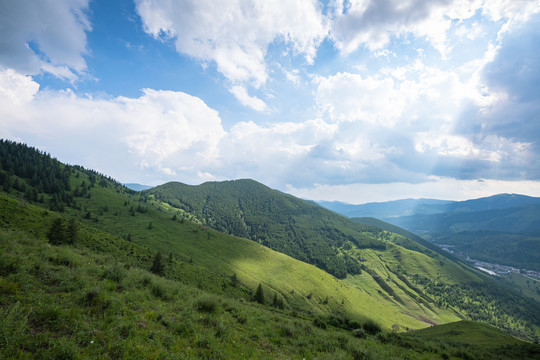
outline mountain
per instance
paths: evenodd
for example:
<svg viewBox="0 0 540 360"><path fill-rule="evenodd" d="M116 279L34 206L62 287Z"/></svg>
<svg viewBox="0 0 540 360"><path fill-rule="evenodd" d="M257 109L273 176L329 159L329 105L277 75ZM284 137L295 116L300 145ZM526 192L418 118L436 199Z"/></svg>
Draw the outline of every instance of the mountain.
<svg viewBox="0 0 540 360"><path fill-rule="evenodd" d="M445 212L446 205L453 203L451 201L428 199L405 199L393 201L368 203L357 205L334 201L334 202L321 201L317 202L322 206L326 208L348 217L371 217L381 219L386 219L416 214L428 214Z"/></svg>
<svg viewBox="0 0 540 360"><path fill-rule="evenodd" d="M419 314L415 305L425 309L433 308L433 299L416 285L421 283L432 291L433 296L442 296L440 304L446 304L444 299L459 288L461 300L469 295L475 297L481 294L497 297L499 286L444 251L417 236L389 224L354 222L314 204L271 189L252 180L237 180L222 182L211 182L195 186L178 183L168 183L145 192L144 195L167 204L181 216L190 213L191 220L233 235L245 237L314 265L339 277L346 271L344 282L363 290L372 289L403 311ZM441 281L453 285L448 287L443 294L438 292L436 282ZM455 309L459 309L464 305L460 300L454 299L450 302ZM474 306L475 315L485 312L485 305ZM360 273L356 267L346 267L348 262L360 264ZM491 315L479 315L485 320Z"/></svg>
<svg viewBox="0 0 540 360"><path fill-rule="evenodd" d="M144 185L135 183L124 183L123 185L129 189L136 191L142 191L144 190L151 189L153 186Z"/></svg>
<svg viewBox="0 0 540 360"><path fill-rule="evenodd" d="M450 232L454 233L464 231L487 230L516 233L523 232L534 232L540 230L540 205L524 205L512 207L488 210L474 211L458 211L446 213L427 215L415 215L396 218L386 220L398 226L403 227L416 233L425 232L435 233L440 232Z"/></svg>
<svg viewBox="0 0 540 360"><path fill-rule="evenodd" d="M405 200L361 205L333 204L335 211L354 216L353 221L374 225L400 234L406 237L413 238L410 234L405 234L400 228L405 229L430 241L441 245L450 246L455 254L460 254L482 261L532 270L540 271L540 198L532 197L516 194L500 194L489 197L457 202L451 202L432 200ZM386 222L359 216L370 211L374 211L370 216L377 214ZM390 228L388 223L395 226ZM330 206L325 203L321 205Z"/></svg>
<svg viewBox="0 0 540 360"><path fill-rule="evenodd" d="M387 245L378 238L381 229L354 223L317 205L271 189L252 180L235 180L237 181L209 182L195 187L175 182L164 184L143 193L164 202L177 209L193 214L196 220L217 230L256 241L275 250L285 253L299 260L308 262L340 278L344 278L348 274L360 274L361 264L342 249L354 247L359 248L384 249Z"/></svg>
<svg viewBox="0 0 540 360"><path fill-rule="evenodd" d="M8 141L0 141L0 344L0 357L60 358L137 356L142 358L183 356L189 358L288 358L296 356L331 358L385 357L407 351L402 338L389 332L423 328L429 324L454 322L464 317L494 323L509 333L533 340L540 334L540 314L538 304L461 263L451 260L408 238L370 225L357 224L322 208L248 180L206 184L198 187L180 186L189 193L177 199L177 184L170 185L170 198L163 202L154 191L134 192L105 175L77 166L64 165L39 150ZM313 261L313 266L261 244L292 245L296 236L300 245L296 249L300 255ZM347 260L360 266L339 279L321 268L347 264ZM412 357L451 350L432 347L414 351ZM234 235L235 230L257 237L255 241ZM321 244L328 259L313 250ZM254 297L260 286L263 296ZM221 232L210 228L222 226Z"/></svg>
<svg viewBox="0 0 540 360"><path fill-rule="evenodd" d="M384 202L370 203L358 205L349 204L341 202L327 202L323 201L317 202L322 206L343 215L351 218L356 217L371 217L389 221L390 219L412 217L418 215L427 215L453 213L474 212L501 209L531 205L540 205L540 198L532 197L516 194L500 194L483 198L462 201L453 201L430 199L407 199Z"/></svg>

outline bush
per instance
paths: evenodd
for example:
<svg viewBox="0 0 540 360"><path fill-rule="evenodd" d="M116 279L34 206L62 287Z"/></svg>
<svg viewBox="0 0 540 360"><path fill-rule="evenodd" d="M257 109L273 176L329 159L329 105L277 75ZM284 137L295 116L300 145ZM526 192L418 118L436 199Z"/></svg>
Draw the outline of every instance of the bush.
<svg viewBox="0 0 540 360"><path fill-rule="evenodd" d="M374 321L370 319L365 322L364 323L362 327L368 334L375 335L380 332L382 331L382 330L379 324L378 324Z"/></svg>
<svg viewBox="0 0 540 360"><path fill-rule="evenodd" d="M313 325L322 329L326 329L327 328L327 324L325 320L321 317L316 317L313 322Z"/></svg>
<svg viewBox="0 0 540 360"><path fill-rule="evenodd" d="M366 337L366 333L364 329L360 328L352 331L352 335L355 337L360 338L364 338Z"/></svg>
<svg viewBox="0 0 540 360"><path fill-rule="evenodd" d="M162 284L156 283L151 286L151 292L154 297L159 298L165 301L169 300L169 296L166 289Z"/></svg>
<svg viewBox="0 0 540 360"><path fill-rule="evenodd" d="M121 283L125 276L125 271L122 265L116 262L115 262L112 266L105 270L103 277L111 280L117 283Z"/></svg>
<svg viewBox="0 0 540 360"><path fill-rule="evenodd" d="M195 308L200 312L211 313L215 313L219 307L218 302L216 298L212 296L205 296L200 298L196 301Z"/></svg>

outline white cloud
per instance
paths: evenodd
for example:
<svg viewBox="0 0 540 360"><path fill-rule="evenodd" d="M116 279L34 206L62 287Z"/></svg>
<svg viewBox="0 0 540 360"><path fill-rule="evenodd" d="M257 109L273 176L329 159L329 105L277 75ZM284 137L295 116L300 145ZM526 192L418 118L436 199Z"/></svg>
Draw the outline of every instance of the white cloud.
<svg viewBox="0 0 540 360"><path fill-rule="evenodd" d="M317 102L322 111L327 112L332 121L341 122L360 121L390 127L394 125L402 113L407 101L407 93L397 90L393 79L389 77L382 78L364 77L358 74L338 73L337 75L318 79Z"/></svg>
<svg viewBox="0 0 540 360"><path fill-rule="evenodd" d="M146 32L157 38L174 39L177 51L204 61L214 61L219 71L231 82L249 84L257 88L264 84L269 77L265 58L269 45L275 41L282 41L291 46L293 52L304 56L309 64L315 57L318 46L325 36L327 32L321 12L316 1L312 0L289 1L285 0L277 1L254 0L214 1L209 2L193 0L174 1L164 0L136 0L136 9L142 20Z"/></svg>
<svg viewBox="0 0 540 360"><path fill-rule="evenodd" d="M90 31L91 27L86 12L88 8L88 0L59 0L55 1L37 0L20 0L16 1L1 1L0 6L0 64L5 68L12 68L23 74L36 74L42 71L50 73L58 77L74 81L78 74L86 71L86 63L84 57L88 52L86 38L86 31Z"/></svg>
<svg viewBox="0 0 540 360"><path fill-rule="evenodd" d="M139 98L118 97L113 99L96 99L79 96L70 91L37 91L38 85L29 77L7 70L0 73L0 93L10 95L0 98L1 137L26 139L32 146L41 146L45 150L65 154L62 160L94 168L116 177L133 176L134 168L146 169L158 176L180 175L184 170L187 180L195 181L200 168L216 163L220 155L218 146L225 133L218 113L198 98L179 92L145 89Z"/></svg>
<svg viewBox="0 0 540 360"><path fill-rule="evenodd" d="M459 22L471 18L480 11L495 21L505 20L505 24L501 31L505 31L515 23L526 21L531 15L540 11L540 1L490 0L436 0L432 1L418 0L348 0L346 1L336 1L337 4L330 33L337 47L345 54L351 53L363 45L373 51L387 46L392 38L402 37L410 34L417 38L425 38L445 57L453 47L448 41L447 34L455 22ZM479 33L482 29L476 28L474 32Z"/></svg>
<svg viewBox="0 0 540 360"><path fill-rule="evenodd" d="M262 112L267 110L267 106L265 102L255 96L250 96L247 92L246 88L242 86L237 85L230 88L230 92L239 100L242 105L252 108L253 110Z"/></svg>
<svg viewBox="0 0 540 360"><path fill-rule="evenodd" d="M493 162L500 162L506 154L505 151L510 150L513 155L517 155L516 153L523 153L527 148L529 144L519 143L514 143L506 139L498 139L498 144L494 150L490 149L492 145L490 139L482 144L484 148L478 146L468 139L462 136L433 133L418 133L415 138L415 150L421 153L429 153L439 155L444 157L448 156L450 157L465 158L468 160L478 159ZM485 148L486 144L489 148Z"/></svg>

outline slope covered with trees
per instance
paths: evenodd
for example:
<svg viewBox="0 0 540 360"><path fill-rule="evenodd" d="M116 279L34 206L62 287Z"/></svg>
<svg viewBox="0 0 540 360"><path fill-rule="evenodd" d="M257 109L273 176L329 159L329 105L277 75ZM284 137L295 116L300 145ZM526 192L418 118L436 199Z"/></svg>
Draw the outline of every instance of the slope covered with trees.
<svg viewBox="0 0 540 360"><path fill-rule="evenodd" d="M252 180L237 180L222 182L209 182L196 187L174 182L165 184L146 191L144 195L149 195L174 207L195 215L200 222L217 230L253 240L273 249L287 254L295 258L312 264L342 279L348 274L361 274L361 264L345 251L353 246L357 248L385 249L386 244L378 239L380 229L368 225L356 224L317 205L271 189Z"/></svg>

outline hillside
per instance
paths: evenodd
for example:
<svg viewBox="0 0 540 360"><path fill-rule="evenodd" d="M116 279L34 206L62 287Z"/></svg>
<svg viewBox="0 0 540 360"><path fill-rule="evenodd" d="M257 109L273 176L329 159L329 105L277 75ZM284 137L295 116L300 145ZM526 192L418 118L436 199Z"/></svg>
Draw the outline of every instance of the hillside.
<svg viewBox="0 0 540 360"><path fill-rule="evenodd" d="M69 222L64 216L0 195L2 206L0 237L0 336L0 357L4 359L21 358L43 359L122 358L139 358L144 359L171 358L242 359L246 358L275 359L317 358L322 359L362 359L369 358L426 359L453 356L480 359L532 359L540 351L540 347L518 341L501 349L496 341L464 349L425 333L419 340L402 335L382 332L375 323L353 321L338 317L321 317L310 319L270 305L263 305L250 301L251 297L230 279L219 288L202 290L190 283L190 276L204 270L196 265L175 258L164 260L164 271L160 276L156 274L147 248L110 235L78 222L73 243L52 244L48 234L57 220ZM204 284L213 283L217 278L207 272Z"/></svg>
<svg viewBox="0 0 540 360"><path fill-rule="evenodd" d="M396 244L412 245L412 240L372 226L352 224L345 217L330 223L329 229L353 236L342 248L329 247L341 257L347 257L359 263L361 272L347 275L342 281L318 268L272 250L257 242L213 230L201 224L205 219L192 208L176 208L150 194L131 191L108 177L82 168L59 163L48 155L18 144L3 142L0 176L3 196L1 219L2 227L44 241L55 217L63 217L66 225L73 219L90 235L80 237L72 246L88 251L111 255L110 259L149 270L158 251L177 265L176 270L165 267L164 276L204 292L249 302L258 285L262 285L266 304L274 304L285 312L313 320L320 316L330 319L350 319L361 324L371 318L387 330L401 331L421 328L434 323L445 323L468 317L495 324L509 332L532 339L537 336L540 316L536 304L492 283L481 274L415 243L416 251ZM258 208L271 207L283 203L299 210L297 216L278 206L277 211L293 219L289 228L297 232L297 223L304 224L298 232L309 230L310 217L305 215L301 206L304 201L267 189L276 200ZM20 259L13 257L4 268L9 270ZM313 214L321 215L329 223L332 218L314 208ZM280 225L279 221L260 220L276 226ZM372 247L357 248L355 241ZM348 323L343 321L327 320L338 325ZM2 277L9 280L11 269ZM321 231L319 223L313 231ZM248 181L259 189L261 185Z"/></svg>
<svg viewBox="0 0 540 360"><path fill-rule="evenodd" d="M252 180L237 180L222 182L209 182L196 187L178 183L168 183L149 190L143 193L168 204L175 208L194 215L196 220L219 231L250 239L278 251L283 252L299 260L308 262L340 278L344 278L348 274L361 274L360 263L341 250L353 246L360 248L385 249L385 243L376 238L381 229L354 223L319 206L271 189Z"/></svg>
<svg viewBox="0 0 540 360"><path fill-rule="evenodd" d="M233 234L250 238L276 250L285 252L294 257L298 256L296 250L301 249L300 258L326 270L325 265L338 263L328 256L338 256L338 260L348 259L359 263L361 272L348 273L345 282L352 286L362 290L386 303L390 303L401 312L414 314L427 323L438 322L437 318L441 319L443 309L452 311L459 316L472 311L477 320L493 321L493 312L486 311L489 307L504 308L501 294L509 289L501 290L500 285L423 240L414 240L372 225L356 223L318 206L271 189L251 180L206 183L198 186L191 186L179 183L168 183L143 193L167 204L181 214L188 213L194 216L193 220ZM461 301L453 295L456 288L461 290L461 300L480 297L486 301L471 302ZM538 305L532 301L527 307L533 308Z"/></svg>

